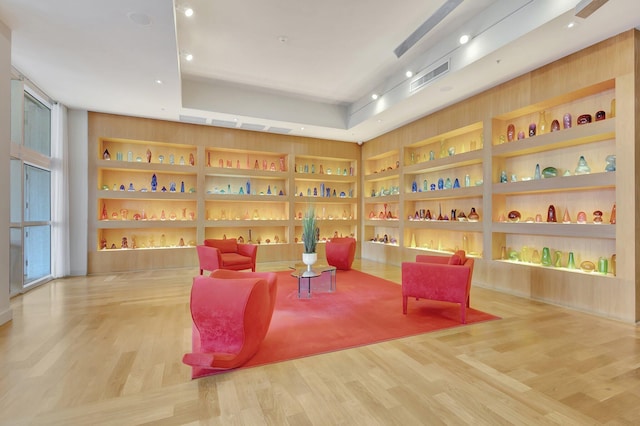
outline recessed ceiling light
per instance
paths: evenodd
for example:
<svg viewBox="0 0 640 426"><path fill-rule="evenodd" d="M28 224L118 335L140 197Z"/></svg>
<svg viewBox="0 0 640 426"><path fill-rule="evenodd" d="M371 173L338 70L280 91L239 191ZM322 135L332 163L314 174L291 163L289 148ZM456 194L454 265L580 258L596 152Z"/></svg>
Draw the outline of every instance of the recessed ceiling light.
<svg viewBox="0 0 640 426"><path fill-rule="evenodd" d="M185 59L188 61L192 61L193 59L193 55L189 53L186 53L185 55Z"/></svg>
<svg viewBox="0 0 640 426"><path fill-rule="evenodd" d="M575 27L576 26L576 22L575 21L572 21L567 25L567 29L568 27L570 29Z"/></svg>
<svg viewBox="0 0 640 426"><path fill-rule="evenodd" d="M306 129L303 127L301 127L300 130L303 131Z"/></svg>
<svg viewBox="0 0 640 426"><path fill-rule="evenodd" d="M188 7L186 7L184 11L184 15L187 17L189 17L193 16L194 12L192 8Z"/></svg>
<svg viewBox="0 0 640 426"><path fill-rule="evenodd" d="M413 76L413 72L409 70L405 72L405 74L407 78L411 78Z"/></svg>
<svg viewBox="0 0 640 426"><path fill-rule="evenodd" d="M459 43L462 45L466 44L469 40L470 39L469 35L465 34L459 38Z"/></svg>
<svg viewBox="0 0 640 426"><path fill-rule="evenodd" d="M377 93L373 93L371 96L371 97L373 100L377 100L379 96Z"/></svg>
<svg viewBox="0 0 640 426"><path fill-rule="evenodd" d="M156 78L155 83L159 85L163 84L163 81L159 79L157 79Z"/></svg>

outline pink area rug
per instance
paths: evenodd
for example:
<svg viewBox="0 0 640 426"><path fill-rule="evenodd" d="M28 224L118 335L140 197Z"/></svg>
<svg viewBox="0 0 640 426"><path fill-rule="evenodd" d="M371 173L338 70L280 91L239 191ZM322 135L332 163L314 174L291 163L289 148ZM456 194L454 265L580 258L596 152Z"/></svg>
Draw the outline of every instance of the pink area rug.
<svg viewBox="0 0 640 426"><path fill-rule="evenodd" d="M261 365L360 346L413 335L464 325L460 323L460 309L458 304L423 300L409 300L407 316L402 314L401 285L355 270L337 272L337 292L314 292L310 299L297 299L297 279L291 276L291 271L278 272L278 293L275 309L269 330L257 353L242 368ZM499 318L472 308L467 310L467 325ZM219 374L225 371L208 371L201 375Z"/></svg>

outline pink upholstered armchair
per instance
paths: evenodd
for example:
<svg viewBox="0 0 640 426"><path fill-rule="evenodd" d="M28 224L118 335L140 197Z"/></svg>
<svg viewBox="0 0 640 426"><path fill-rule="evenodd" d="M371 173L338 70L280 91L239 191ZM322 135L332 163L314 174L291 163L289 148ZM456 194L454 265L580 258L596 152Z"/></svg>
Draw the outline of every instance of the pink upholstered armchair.
<svg viewBox="0 0 640 426"><path fill-rule="evenodd" d="M257 245L238 243L234 237L230 239L206 239L203 245L198 245L197 249L200 271L200 275L204 274L202 270L213 271L217 269L240 270L250 269L255 272L257 249Z"/></svg>
<svg viewBox="0 0 640 426"><path fill-rule="evenodd" d="M231 277L226 278L198 276L194 278L191 294L190 306L193 323L192 332L192 352L184 355L183 362L192 367L192 378L201 377L219 370L233 369L242 365L255 355L269 328L274 306L270 293L270 285L267 279L249 275L245 278ZM277 286L275 280L272 286Z"/></svg>
<svg viewBox="0 0 640 426"><path fill-rule="evenodd" d="M416 262L402 262L402 284L403 314L407 314L407 302L409 297L422 298L448 302L459 303L461 308L461 322L466 324L466 309L469 305L470 290L474 264L474 259L466 257L464 251L458 251L451 257L420 255L416 255Z"/></svg>
<svg viewBox="0 0 640 426"><path fill-rule="evenodd" d="M326 242L326 256L328 264L342 270L350 270L355 257L356 247L356 240L351 237L335 237Z"/></svg>
<svg viewBox="0 0 640 426"><path fill-rule="evenodd" d="M227 279L250 278L259 278L267 281L270 301L270 310L273 312L275 306L277 293L277 274L273 272L258 272L238 271L218 269L210 273L210 277L214 278Z"/></svg>

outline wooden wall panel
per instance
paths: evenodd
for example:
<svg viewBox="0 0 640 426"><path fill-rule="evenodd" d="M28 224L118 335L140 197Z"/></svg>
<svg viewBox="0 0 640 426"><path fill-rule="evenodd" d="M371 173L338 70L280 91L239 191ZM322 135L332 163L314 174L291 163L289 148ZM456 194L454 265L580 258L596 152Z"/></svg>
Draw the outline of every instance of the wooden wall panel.
<svg viewBox="0 0 640 426"><path fill-rule="evenodd" d="M484 174L483 210L488 213L483 220L483 257L476 262L475 284L523 296L571 307L630 322L640 320L640 295L639 289L640 265L636 260L640 247L640 230L636 221L640 156L635 147L640 143L638 132L638 82L640 77L638 31L630 30L504 83L365 143L363 147L363 160L398 149L402 160L405 147L424 139L434 137L477 122L483 122L485 139L483 160ZM493 261L500 249L500 233L493 238L491 212L495 213L491 182L497 170L504 168L493 161L490 147L504 131L492 128L496 117L506 120L525 114L535 114L551 105L566 103L586 88L591 90L601 84L604 92L615 85L617 117L615 127L618 164L616 179L617 220L615 246L618 270L617 277L566 273L549 268L518 265ZM401 261L412 261L416 250L402 249L409 244L401 239ZM365 245L363 249L363 258L378 258L378 253L368 253ZM401 219L399 233L402 237L406 228ZM404 181L402 164L400 180ZM405 204L401 193L400 205Z"/></svg>

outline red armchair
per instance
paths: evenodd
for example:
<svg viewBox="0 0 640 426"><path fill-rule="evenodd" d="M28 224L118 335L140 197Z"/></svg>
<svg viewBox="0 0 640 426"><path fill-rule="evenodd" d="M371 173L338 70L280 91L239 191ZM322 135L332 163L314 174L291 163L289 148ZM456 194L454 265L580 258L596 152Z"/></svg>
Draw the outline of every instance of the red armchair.
<svg viewBox="0 0 640 426"><path fill-rule="evenodd" d="M402 284L403 314L407 314L407 302L409 297L422 298L448 302L459 303L461 308L461 322L466 324L466 309L469 305L470 292L474 263L474 259L466 257L464 251L457 251L453 256L449 257L421 255L416 255L416 262L402 262Z"/></svg>
<svg viewBox="0 0 640 426"><path fill-rule="evenodd" d="M250 269L255 273L257 249L257 245L238 243L234 237L230 239L206 239L203 246L198 244L197 249L200 271L200 275L204 274L202 270L213 271L217 269L240 270Z"/></svg>
<svg viewBox="0 0 640 426"><path fill-rule="evenodd" d="M277 274L273 272L256 272L238 271L218 269L210 273L210 277L214 278L227 279L250 278L257 278L267 280L270 302L270 311L273 312L275 305L277 293ZM269 325L271 319L270 317L267 326Z"/></svg>
<svg viewBox="0 0 640 426"><path fill-rule="evenodd" d="M327 241L325 249L326 249L326 258L328 264L342 270L350 270L355 257L356 247L356 240L351 237L335 237Z"/></svg>
<svg viewBox="0 0 640 426"><path fill-rule="evenodd" d="M273 307L268 280L255 276L244 278L226 278L198 276L194 278L191 294L190 307L193 321L192 334L192 352L184 355L183 362L192 367L192 378L197 378L222 370L232 369L241 366L255 354L267 333L273 312Z"/></svg>

